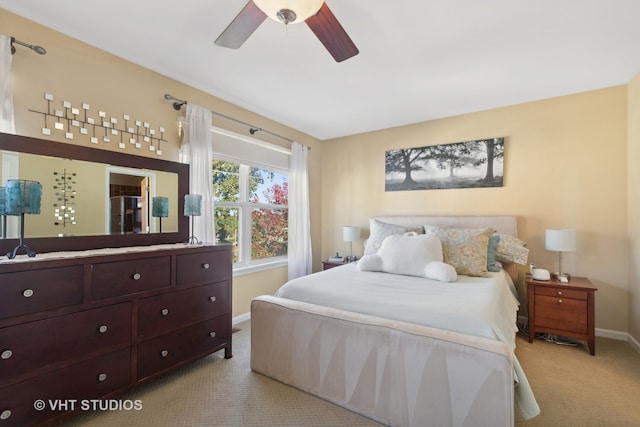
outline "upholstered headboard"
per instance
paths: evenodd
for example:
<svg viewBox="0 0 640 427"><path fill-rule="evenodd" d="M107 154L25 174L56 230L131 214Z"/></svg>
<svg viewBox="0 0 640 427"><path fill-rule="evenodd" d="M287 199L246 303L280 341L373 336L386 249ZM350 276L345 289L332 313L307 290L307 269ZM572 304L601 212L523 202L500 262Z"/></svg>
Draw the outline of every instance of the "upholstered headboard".
<svg viewBox="0 0 640 427"><path fill-rule="evenodd" d="M398 216L377 216L372 218L386 223L407 226L413 226L420 227L428 225L473 228L493 228L497 233L509 235L517 237L517 217L510 215L494 215L484 216L480 215L456 216L420 215L402 215ZM515 284L518 278L517 264L504 264L503 267L511 277Z"/></svg>

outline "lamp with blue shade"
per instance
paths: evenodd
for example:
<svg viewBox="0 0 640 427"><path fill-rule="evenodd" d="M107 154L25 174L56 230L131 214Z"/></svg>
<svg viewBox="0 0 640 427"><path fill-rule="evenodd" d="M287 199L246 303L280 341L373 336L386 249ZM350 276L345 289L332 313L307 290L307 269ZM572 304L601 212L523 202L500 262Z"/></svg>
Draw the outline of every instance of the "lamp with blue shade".
<svg viewBox="0 0 640 427"><path fill-rule="evenodd" d="M201 242L193 235L194 231L194 216L201 216L202 195L196 194L185 194L184 212L184 216L191 216L191 236L187 243L190 244L201 244Z"/></svg>
<svg viewBox="0 0 640 427"><path fill-rule="evenodd" d="M35 257L36 253L30 250L24 243L25 214L40 214L40 208L42 192L42 186L39 182L24 180L8 180L5 189L5 215L15 215L21 217L20 226L20 238L19 245L11 252L7 253L7 257L11 259L15 258L19 249L24 248L28 257Z"/></svg>
<svg viewBox="0 0 640 427"><path fill-rule="evenodd" d="M162 217L168 217L169 213L169 201L167 197L152 197L152 216L159 218L159 230L162 234Z"/></svg>

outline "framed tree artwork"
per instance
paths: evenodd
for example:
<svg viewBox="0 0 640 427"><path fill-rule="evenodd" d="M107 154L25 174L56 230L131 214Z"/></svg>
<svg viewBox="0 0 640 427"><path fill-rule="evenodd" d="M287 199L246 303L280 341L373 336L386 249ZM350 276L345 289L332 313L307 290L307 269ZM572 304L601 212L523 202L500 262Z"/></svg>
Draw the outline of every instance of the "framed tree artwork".
<svg viewBox="0 0 640 427"><path fill-rule="evenodd" d="M385 191L397 191L464 188L503 187L504 137L499 137L447 144L385 151Z"/></svg>

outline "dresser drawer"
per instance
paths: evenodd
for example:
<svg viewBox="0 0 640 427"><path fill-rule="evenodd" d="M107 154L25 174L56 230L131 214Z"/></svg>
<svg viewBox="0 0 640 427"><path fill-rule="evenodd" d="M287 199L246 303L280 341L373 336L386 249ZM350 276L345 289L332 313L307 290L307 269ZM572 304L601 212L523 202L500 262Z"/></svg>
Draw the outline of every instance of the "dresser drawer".
<svg viewBox="0 0 640 427"><path fill-rule="evenodd" d="M104 353L117 346L131 345L131 302L119 304L23 324L0 329L0 386L12 380L48 365L69 361L78 360L92 354Z"/></svg>
<svg viewBox="0 0 640 427"><path fill-rule="evenodd" d="M93 300L98 300L150 290L168 287L171 283L171 262L169 256L160 257L144 258L125 261L99 263L92 266L92 284L91 295Z"/></svg>
<svg viewBox="0 0 640 427"><path fill-rule="evenodd" d="M587 334L588 330L588 323L587 302L583 300L566 298L543 296L536 296L535 305L535 323L536 327L542 327L559 329L580 334Z"/></svg>
<svg viewBox="0 0 640 427"><path fill-rule="evenodd" d="M536 295L543 295L555 297L570 298L583 300L587 300L588 296L588 292L584 290L565 288L555 288L539 286L536 286L535 291Z"/></svg>
<svg viewBox="0 0 640 427"><path fill-rule="evenodd" d="M218 283L182 290L167 294L141 299L139 303L139 338L156 336L177 328L221 315L229 313L229 283L226 281Z"/></svg>
<svg viewBox="0 0 640 427"><path fill-rule="evenodd" d="M177 282L178 286L187 285L203 284L231 278L231 268L232 262L230 249L220 250L197 253L177 255Z"/></svg>
<svg viewBox="0 0 640 427"><path fill-rule="evenodd" d="M82 400L95 399L127 386L130 382L130 366L131 362L130 349L126 349L92 359L83 362L63 369L57 370L11 386L0 389L0 414L4 415L5 419L0 420L0 426L20 426L35 425L48 419L60 415L65 411L58 409L51 410L50 401L70 400L75 399L76 408L80 407ZM47 405L44 410L39 411L34 408L34 402L41 400ZM69 404L66 409L72 409Z"/></svg>
<svg viewBox="0 0 640 427"><path fill-rule="evenodd" d="M149 341L139 344L138 351L138 379L142 379L169 368L183 361L191 360L209 353L228 342L230 330L230 316L223 315L159 337Z"/></svg>
<svg viewBox="0 0 640 427"><path fill-rule="evenodd" d="M0 274L0 318L6 318L79 304L83 303L83 286L84 270L82 265L54 268L29 270Z"/></svg>

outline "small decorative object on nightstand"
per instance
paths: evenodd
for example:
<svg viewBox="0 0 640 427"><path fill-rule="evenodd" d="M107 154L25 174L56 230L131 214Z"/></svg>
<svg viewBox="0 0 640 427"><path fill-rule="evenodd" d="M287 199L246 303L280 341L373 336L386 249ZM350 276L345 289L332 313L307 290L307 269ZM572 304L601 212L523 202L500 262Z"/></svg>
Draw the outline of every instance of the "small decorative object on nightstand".
<svg viewBox="0 0 640 427"><path fill-rule="evenodd" d="M556 278L546 281L538 281L527 275L526 281L528 288L529 343L533 342L536 333L542 332L575 338L586 342L591 355L595 355L595 291L597 290L587 278L577 277L572 277L570 282L562 283Z"/></svg>

